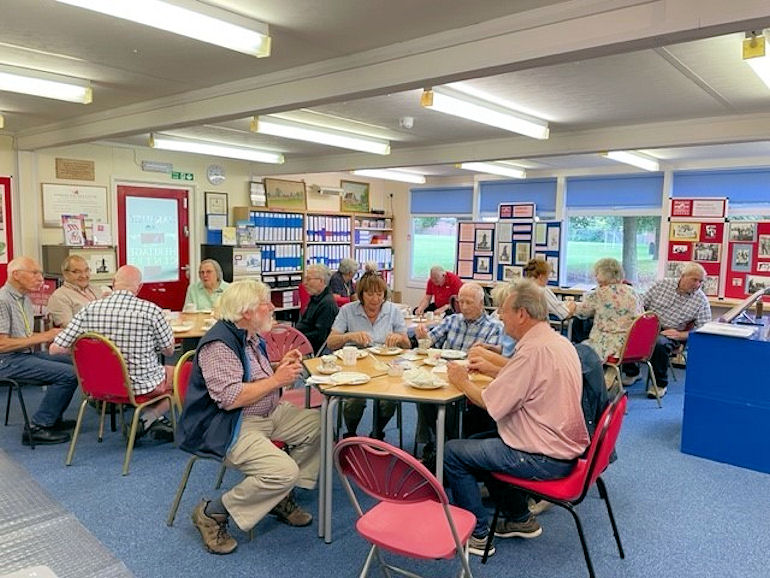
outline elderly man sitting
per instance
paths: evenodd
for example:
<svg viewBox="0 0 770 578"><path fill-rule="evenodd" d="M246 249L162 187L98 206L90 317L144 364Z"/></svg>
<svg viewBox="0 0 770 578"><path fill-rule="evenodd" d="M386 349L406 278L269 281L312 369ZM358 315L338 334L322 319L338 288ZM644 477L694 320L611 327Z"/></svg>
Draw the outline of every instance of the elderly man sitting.
<svg viewBox="0 0 770 578"><path fill-rule="evenodd" d="M311 297L307 307L295 327L307 337L310 342L314 352L318 352L327 339L339 310L328 285L330 277L329 269L325 265L319 264L308 265L305 270L303 283Z"/></svg>
<svg viewBox="0 0 770 578"><path fill-rule="evenodd" d="M458 302L460 313L446 317L436 326L429 330L422 324L415 329L415 336L420 339L429 338L435 348L462 350L468 352L474 344L485 344L492 347L500 347L503 337L503 327L501 322L488 315L484 308L484 290L478 283L466 283L459 290ZM430 462L434 457L433 439L435 435L435 424L437 413L437 406L433 404L418 404L418 422L422 427L417 436L424 438L430 436L423 453L423 461ZM452 411L448 416L447 438L457 437L457 411ZM457 406L452 406L452 410Z"/></svg>
<svg viewBox="0 0 770 578"><path fill-rule="evenodd" d="M482 556L489 530L487 509L482 504L478 481L485 480L493 498L507 497L501 504L504 516L493 530L498 537L534 538L542 533L536 518L529 512L526 493L501 491L503 487L495 483L489 472L498 471L535 479L553 479L566 476L589 444L589 438L581 407L582 378L580 361L572 343L549 327L547 303L542 289L529 279L515 285L500 311L506 333L517 340L514 356L486 388L470 380L466 368L454 363L449 363L449 380L475 404L486 408L497 424L497 436L483 439L451 440L447 443L444 470L454 503L476 514L477 525L469 541L469 553Z"/></svg>
<svg viewBox="0 0 770 578"><path fill-rule="evenodd" d="M244 479L216 499L199 503L193 511L192 520L209 552L228 555L238 544L226 530L230 516L241 530L248 531L269 513L291 526L307 526L313 517L297 505L291 492L294 486L312 490L315 486L320 464L319 439L320 427L318 411L301 409L280 400L280 388L292 384L301 372L301 353L295 349L286 354L274 371L271 367L264 344L259 334L271 328L273 308L268 287L253 279L233 282L223 293L218 304L218 321L201 340L194 362L180 425L181 448L192 453L219 457L245 475ZM288 454L275 446L270 440L282 440L290 449Z"/></svg>
<svg viewBox="0 0 770 578"><path fill-rule="evenodd" d="M441 315L448 311L451 312L452 306L451 302L452 298L459 295L459 291L463 283L461 279L453 273L445 271L443 267L436 265L431 268L429 279L426 286L426 291L420 302L413 312L419 315L426 311L435 311L436 314Z"/></svg>
<svg viewBox="0 0 770 578"><path fill-rule="evenodd" d="M56 289L50 297L47 306L48 312L55 327L64 327L81 308L91 302L109 293L109 288L90 284L90 268L87 261L79 255L69 255L62 263L61 268L64 279L63 285Z"/></svg>
<svg viewBox="0 0 770 578"><path fill-rule="evenodd" d="M79 336L87 332L96 332L112 340L124 357L133 390L136 395L168 393L172 388L173 367L164 367L159 360L158 353L169 356L173 354L174 342L173 333L160 307L137 296L142 284L142 274L135 266L125 265L116 272L113 283L113 291L110 296L90 303L79 311L63 331L57 335L50 349L51 353L67 353ZM137 439L149 432L156 440L173 441L173 428L165 413L171 408L167 399L143 409Z"/></svg>
<svg viewBox="0 0 770 578"><path fill-rule="evenodd" d="M659 397L663 397L667 392L668 378L668 359L674 349L685 343L691 330L695 330L711 320L712 316L708 299L701 288L706 276L705 270L699 263L689 262L682 270L679 278L666 278L655 283L642 297L644 309L655 313L659 318L661 329L651 360L657 384ZM626 376L623 380L624 385L630 385L638 379L639 371L637 365L627 364L623 369ZM646 394L650 398L656 398L651 384Z"/></svg>

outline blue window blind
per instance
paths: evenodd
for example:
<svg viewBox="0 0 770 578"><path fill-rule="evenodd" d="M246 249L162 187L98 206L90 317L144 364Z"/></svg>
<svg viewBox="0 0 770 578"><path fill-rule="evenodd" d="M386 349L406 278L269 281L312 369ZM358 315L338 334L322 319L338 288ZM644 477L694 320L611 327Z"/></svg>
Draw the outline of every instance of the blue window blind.
<svg viewBox="0 0 770 578"><path fill-rule="evenodd" d="M672 193L673 197L729 197L729 205L741 204L770 203L770 169L755 169L753 170L707 171L675 172L673 178Z"/></svg>
<svg viewBox="0 0 770 578"><path fill-rule="evenodd" d="M439 188L414 188L410 190L411 201L410 206L411 215L433 215L448 214L469 215L473 214L473 187L441 187Z"/></svg>
<svg viewBox="0 0 770 578"><path fill-rule="evenodd" d="M566 184L566 202L568 208L601 208L605 209L620 208L651 208L660 209L662 200L663 174L644 174L640 175L608 176L604 177L582 177L568 178Z"/></svg>
<svg viewBox="0 0 770 578"><path fill-rule="evenodd" d="M520 180L486 181L480 183L480 210L482 214L491 213L497 215L499 203L524 202L535 202L537 213L555 213L556 195L556 179L533 179L524 181Z"/></svg>

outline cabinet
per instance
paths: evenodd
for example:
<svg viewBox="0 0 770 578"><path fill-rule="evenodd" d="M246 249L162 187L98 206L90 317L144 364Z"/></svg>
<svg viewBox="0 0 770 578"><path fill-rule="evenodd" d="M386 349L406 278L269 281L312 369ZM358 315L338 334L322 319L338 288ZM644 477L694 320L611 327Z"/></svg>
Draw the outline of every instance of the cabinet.
<svg viewBox="0 0 770 578"><path fill-rule="evenodd" d="M393 233L392 218L369 215L357 215L354 220L354 257L362 266L368 262L374 262L391 289L393 288L393 256L392 239Z"/></svg>
<svg viewBox="0 0 770 578"><path fill-rule="evenodd" d="M61 264L69 255L77 255L83 257L89 265L91 272L91 281L98 282L111 281L115 274L117 267L116 252L115 247L95 246L88 246L84 247L59 245L42 245L42 264L45 277L54 277L58 279L62 277Z"/></svg>
<svg viewBox="0 0 770 578"><path fill-rule="evenodd" d="M351 257L351 244L352 240L351 217L347 215L314 213L308 213L306 217L305 238L305 266L318 263L323 264L333 271L337 269L341 260Z"/></svg>

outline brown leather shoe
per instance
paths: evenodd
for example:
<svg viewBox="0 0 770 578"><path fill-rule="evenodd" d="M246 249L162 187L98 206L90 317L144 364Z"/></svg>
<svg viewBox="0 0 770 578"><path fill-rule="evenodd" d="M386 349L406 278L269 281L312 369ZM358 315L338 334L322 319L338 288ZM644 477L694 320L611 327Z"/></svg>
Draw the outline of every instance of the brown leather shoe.
<svg viewBox="0 0 770 578"><path fill-rule="evenodd" d="M298 505L295 501L292 493L290 493L271 510L270 514L276 516L278 520L291 526L300 527L309 525L313 521L313 516Z"/></svg>
<svg viewBox="0 0 770 578"><path fill-rule="evenodd" d="M205 513L205 508L208 503L206 500L202 500L194 510L191 517L193 523L200 533L205 546L209 552L217 554L228 554L234 551L237 547L237 541L228 533L227 526L229 517L225 515L217 515L210 516Z"/></svg>

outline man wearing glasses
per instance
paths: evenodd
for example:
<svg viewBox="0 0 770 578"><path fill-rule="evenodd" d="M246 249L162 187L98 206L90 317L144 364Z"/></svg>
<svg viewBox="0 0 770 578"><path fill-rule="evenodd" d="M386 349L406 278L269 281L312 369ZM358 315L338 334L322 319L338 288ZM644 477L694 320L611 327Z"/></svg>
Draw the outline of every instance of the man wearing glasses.
<svg viewBox="0 0 770 578"><path fill-rule="evenodd" d="M27 257L18 257L10 262L7 268L8 280L0 290L0 378L7 378L44 384L48 386L37 412L32 416L30 427L25 427L22 437L22 444L29 445L31 440L37 445L65 443L71 438L68 431L74 427L74 421L61 419L77 387L77 380L69 357L33 351L36 346L50 343L61 329L52 329L42 332L34 332L34 312L28 294L40 289L43 279L41 267L35 260Z"/></svg>
<svg viewBox="0 0 770 578"><path fill-rule="evenodd" d="M311 343L314 352L318 352L328 336L338 312L338 308L328 285L331 274L328 268L321 264L315 264L307 267L305 273L303 282L307 291L311 296L308 306L296 325L296 329L303 333Z"/></svg>
<svg viewBox="0 0 770 578"><path fill-rule="evenodd" d="M55 327L65 327L75 314L85 305L103 296L107 288L95 286L90 283L90 275L91 271L86 260L78 255L70 255L63 262L61 267L64 280L63 285L54 291L49 300L47 307L53 323Z"/></svg>

